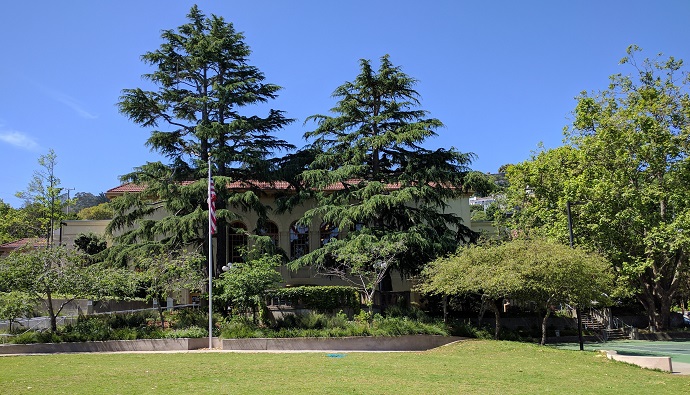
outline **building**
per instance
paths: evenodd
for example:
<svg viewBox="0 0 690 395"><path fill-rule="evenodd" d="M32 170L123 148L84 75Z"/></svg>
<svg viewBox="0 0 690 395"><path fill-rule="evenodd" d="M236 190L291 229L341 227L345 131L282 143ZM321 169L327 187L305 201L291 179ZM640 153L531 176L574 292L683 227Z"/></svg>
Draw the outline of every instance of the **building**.
<svg viewBox="0 0 690 395"><path fill-rule="evenodd" d="M9 255L12 251L23 248L39 248L47 246L47 240L44 238L23 238L18 240L0 245L0 258Z"/></svg>
<svg viewBox="0 0 690 395"><path fill-rule="evenodd" d="M260 234L271 237L277 246L287 253L288 257L293 259L321 247L331 239L342 236L341 230L316 220L307 227L296 223L314 203L307 202L291 212L280 214L270 212L263 228L258 230ZM308 267L293 271L284 266L280 270L284 286L317 285L350 285L337 277L319 275L316 271ZM81 233L93 233L104 235L109 221L64 221L62 228L62 240L64 245L72 245L75 238ZM272 206L277 196L290 192L291 186L286 182L269 183L256 183L261 189L261 203ZM240 248L247 245L248 239L246 234L227 232L226 255L230 263L240 261ZM252 234L259 218L255 212L237 212L240 218L230 224L231 228L244 230L248 234ZM449 203L448 211L460 216L465 224L470 224L469 194L465 194L458 199ZM412 286L411 282L399 275L391 275L391 293L407 295L409 301ZM144 188L139 185L128 183L111 189L105 193L108 198L113 199L127 193L140 193ZM238 193L248 190L249 186L241 182L235 182L228 187ZM162 218L167 214L162 210L154 214L154 219ZM178 303L188 303L187 297L181 297ZM217 267L223 266L226 262L216 262Z"/></svg>

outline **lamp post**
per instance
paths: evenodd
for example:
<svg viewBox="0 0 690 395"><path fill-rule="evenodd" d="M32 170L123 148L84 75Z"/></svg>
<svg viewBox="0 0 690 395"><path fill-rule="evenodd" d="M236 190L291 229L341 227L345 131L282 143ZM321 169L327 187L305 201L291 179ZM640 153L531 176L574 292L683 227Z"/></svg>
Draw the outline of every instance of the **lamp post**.
<svg viewBox="0 0 690 395"><path fill-rule="evenodd" d="M570 248L574 248L574 242L573 231L571 210L571 206L584 204L584 202L574 202L566 201L566 206L568 223L569 237L569 242ZM580 352L584 350L582 330L582 319L580 309L577 305L575 309L577 317L578 333L579 346Z"/></svg>

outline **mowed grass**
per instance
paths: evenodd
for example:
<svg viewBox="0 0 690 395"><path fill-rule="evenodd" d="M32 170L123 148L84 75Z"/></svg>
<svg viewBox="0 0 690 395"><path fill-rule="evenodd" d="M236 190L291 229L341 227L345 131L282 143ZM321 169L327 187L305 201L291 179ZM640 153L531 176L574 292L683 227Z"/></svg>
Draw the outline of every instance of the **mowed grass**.
<svg viewBox="0 0 690 395"><path fill-rule="evenodd" d="M0 392L6 394L353 394L501 394L567 393L571 394L616 393L666 393L681 394L690 392L690 377L652 371L609 360L599 353L562 350L523 343L470 340L426 352L394 353L346 353L340 358L333 358L324 353L244 353L212 352L208 353L72 354L0 357Z"/></svg>

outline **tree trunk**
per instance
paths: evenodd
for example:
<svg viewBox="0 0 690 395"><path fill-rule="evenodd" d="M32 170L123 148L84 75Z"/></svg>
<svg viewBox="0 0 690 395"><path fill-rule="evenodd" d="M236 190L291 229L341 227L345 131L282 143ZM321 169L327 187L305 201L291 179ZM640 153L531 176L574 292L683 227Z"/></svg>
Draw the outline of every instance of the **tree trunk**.
<svg viewBox="0 0 690 395"><path fill-rule="evenodd" d="M546 309L546 313L542 321L542 330L541 345L545 345L546 343L547 324L549 316L550 316L551 310L547 305Z"/></svg>
<svg viewBox="0 0 690 395"><path fill-rule="evenodd" d="M670 329L670 313L672 302L672 298L675 292L669 290L658 284L653 285L654 291L652 291L647 288L646 287L642 295L638 295L638 299L643 306L647 315L649 322L649 329L654 332L659 331L665 331Z"/></svg>
<svg viewBox="0 0 690 395"><path fill-rule="evenodd" d="M446 323L448 322L447 317L448 313L447 309L448 301L448 297L447 295L443 295L442 305L443 307L443 322Z"/></svg>
<svg viewBox="0 0 690 395"><path fill-rule="evenodd" d="M47 302L48 313L50 318L50 322L51 330L53 333L57 332L57 328L56 317L53 306L52 297L52 293L50 292L46 292Z"/></svg>
<svg viewBox="0 0 690 395"><path fill-rule="evenodd" d="M495 317L495 330L494 339L498 340L501 332L502 326L501 320L500 309L498 305L502 299L492 300L488 302L489 309L494 313Z"/></svg>
<svg viewBox="0 0 690 395"><path fill-rule="evenodd" d="M161 322L161 327L164 331L165 327L164 312L162 306L160 302L158 304L158 310Z"/></svg>

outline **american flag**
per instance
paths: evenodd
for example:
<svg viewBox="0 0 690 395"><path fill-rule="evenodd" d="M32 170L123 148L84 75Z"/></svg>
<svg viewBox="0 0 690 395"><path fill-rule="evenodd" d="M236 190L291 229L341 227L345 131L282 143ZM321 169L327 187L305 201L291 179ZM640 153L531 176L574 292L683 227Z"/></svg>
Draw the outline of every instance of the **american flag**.
<svg viewBox="0 0 690 395"><path fill-rule="evenodd" d="M213 180L209 178L208 198L209 216L210 226L210 230L211 234L216 234L217 230L217 222L215 210L216 194L214 186Z"/></svg>

